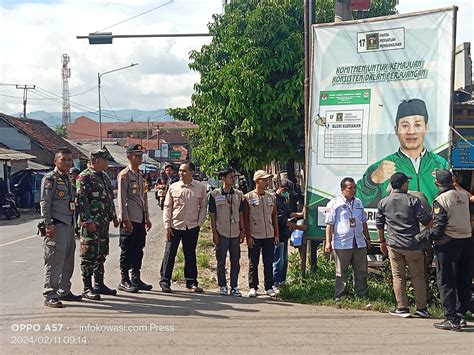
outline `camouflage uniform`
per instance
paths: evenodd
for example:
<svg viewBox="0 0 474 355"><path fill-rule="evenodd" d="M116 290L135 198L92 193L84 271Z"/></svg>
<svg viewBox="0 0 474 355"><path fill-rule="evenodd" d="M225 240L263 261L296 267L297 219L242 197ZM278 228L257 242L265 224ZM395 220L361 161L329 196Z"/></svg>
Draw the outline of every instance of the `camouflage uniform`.
<svg viewBox="0 0 474 355"><path fill-rule="evenodd" d="M82 172L77 178L76 186L77 188L77 202L79 218L80 232L80 240L81 274L83 278L89 278L94 274L94 280L103 283L104 268L104 264L109 251L109 225L112 220L116 219L113 190L110 180L106 173L97 171L90 167ZM108 159L109 155L107 151L103 150L98 150L91 153L91 157ZM96 231L92 233L88 232L86 226L90 223L95 223L96 227Z"/></svg>

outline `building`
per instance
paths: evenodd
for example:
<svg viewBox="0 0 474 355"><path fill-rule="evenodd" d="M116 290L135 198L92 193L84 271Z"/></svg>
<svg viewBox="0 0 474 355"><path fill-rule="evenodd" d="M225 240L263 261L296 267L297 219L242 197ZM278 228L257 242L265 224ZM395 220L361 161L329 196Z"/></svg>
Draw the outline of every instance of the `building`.
<svg viewBox="0 0 474 355"><path fill-rule="evenodd" d="M7 148L12 149L35 156L34 161L40 164L46 165L51 167L54 166L54 155L59 148L64 147L71 149L75 166L85 166L87 159L85 155L60 136L43 122L39 120L19 118L0 113L0 143Z"/></svg>
<svg viewBox="0 0 474 355"><path fill-rule="evenodd" d="M118 142L118 144L125 147L131 144L140 144L147 149L149 156L161 162L178 162L186 160L190 158L190 148L185 132L189 129L196 129L196 125L187 121L166 121L162 122L102 122L102 140L105 142L109 141ZM75 122L67 125L68 139L75 142L87 142L93 140L97 141L99 137L99 123L85 116L79 116Z"/></svg>

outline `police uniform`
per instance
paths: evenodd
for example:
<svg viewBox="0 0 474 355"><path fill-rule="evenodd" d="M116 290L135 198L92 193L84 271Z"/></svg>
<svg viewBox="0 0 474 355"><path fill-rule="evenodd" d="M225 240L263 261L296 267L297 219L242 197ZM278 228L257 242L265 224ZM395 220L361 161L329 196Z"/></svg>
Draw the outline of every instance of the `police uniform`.
<svg viewBox="0 0 474 355"><path fill-rule="evenodd" d="M471 276L469 271L472 263L473 253L471 241L472 235L469 207L469 197L463 192L455 190L452 184L452 174L446 170L438 170L435 175L436 181L442 185L438 194L433 203L433 214L434 224L430 232L430 239L434 241L437 264L437 281L443 307L445 311L445 322L435 323L435 328L449 330L460 330L464 315L468 310L471 297Z"/></svg>
<svg viewBox="0 0 474 355"><path fill-rule="evenodd" d="M231 289L237 289L238 277L240 269L240 239L241 227L240 214L243 210L243 205L242 200L243 196L242 192L231 187L229 192L225 192L223 188L213 190L210 194L209 201L209 212L215 215L217 232L219 235L219 242L216 248L217 269L218 283L218 287L227 287L227 283L225 275L225 267L227 252L229 252L231 265L230 272L230 283Z"/></svg>
<svg viewBox="0 0 474 355"><path fill-rule="evenodd" d="M146 227L145 223L148 219L147 185L140 171L134 172L129 166L120 172L118 176L118 202L119 218L121 223L120 234L120 246L121 250L120 259L120 267L122 279L119 289L129 292L136 292L140 289L149 290L153 287L142 282L140 278L140 269L141 269L146 236ZM143 155L144 151L143 147L139 144L129 146L127 150L127 154ZM127 232L124 227L123 221L130 221L133 227L132 232ZM131 270L131 281L129 277L129 270Z"/></svg>
<svg viewBox="0 0 474 355"><path fill-rule="evenodd" d="M41 183L41 193L40 206L41 216L46 226L53 224L55 227L55 235L53 239L45 235L43 242L43 246L45 267L45 278L43 294L46 300L44 304L63 298L68 301L71 296L78 297L71 294L71 279L74 269L74 259L75 245L73 215L75 207L74 202L74 192L67 173L61 174L56 168L44 176Z"/></svg>
<svg viewBox="0 0 474 355"><path fill-rule="evenodd" d="M96 296L101 293L111 295L115 295L117 291L108 288L104 283L104 264L109 251L109 228L110 222L116 218L113 190L110 180L105 172L95 170L90 166L77 177L77 202L79 218L80 232L80 242L81 274L83 278L84 286L84 296L88 298L97 299L101 298ZM109 160L110 156L106 150L101 149L91 152L91 161L98 158ZM93 223L97 226L95 232L89 232L86 225ZM94 276L94 289L91 280L93 274Z"/></svg>

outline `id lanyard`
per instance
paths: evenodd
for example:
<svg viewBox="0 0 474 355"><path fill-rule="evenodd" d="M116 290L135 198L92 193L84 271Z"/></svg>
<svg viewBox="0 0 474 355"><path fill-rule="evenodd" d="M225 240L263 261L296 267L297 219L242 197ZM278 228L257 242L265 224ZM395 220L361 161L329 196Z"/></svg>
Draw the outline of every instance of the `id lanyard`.
<svg viewBox="0 0 474 355"><path fill-rule="evenodd" d="M350 215L349 221L350 223L350 227L353 228L357 227L356 226L356 220L354 216L353 217L354 203L355 199L352 199L351 203L349 204L348 205L346 201L345 203L349 211ZM353 243L357 249L357 247L358 247L356 239L356 233L355 229L353 229Z"/></svg>
<svg viewBox="0 0 474 355"><path fill-rule="evenodd" d="M229 193L225 194L226 200L228 204L229 208L230 216L230 222L231 224L235 223L235 221L233 217L233 204L232 200L233 194Z"/></svg>

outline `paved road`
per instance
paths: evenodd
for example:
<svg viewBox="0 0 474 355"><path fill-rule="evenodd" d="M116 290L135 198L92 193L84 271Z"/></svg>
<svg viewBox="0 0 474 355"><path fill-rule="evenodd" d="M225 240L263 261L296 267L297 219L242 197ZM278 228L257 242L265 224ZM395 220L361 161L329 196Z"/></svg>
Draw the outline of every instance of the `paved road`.
<svg viewBox="0 0 474 355"><path fill-rule="evenodd" d="M474 342L474 327L460 333L440 332L432 327L433 320L392 318L384 314L368 311L353 311L280 302L264 297L253 299L218 296L212 291L199 295L186 292L183 288L175 286L172 295L154 291L105 297L103 301L88 301L67 304L67 308L54 310L43 306L41 294L43 278L40 238L32 237L36 221L25 219L18 223L0 221L1 292L0 297L0 352L5 353L48 353L52 354L69 353L111 354L134 353L148 354L213 353L262 353L287 354L291 352L309 354L324 353L434 353L473 354ZM144 263L144 280L157 286L159 269L163 247L161 213L150 198L154 225L147 242ZM118 261L118 237L113 233L111 241L111 252L106 265L106 281L115 287L119 282ZM78 267L73 278L73 292L82 291Z"/></svg>

